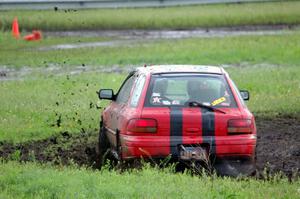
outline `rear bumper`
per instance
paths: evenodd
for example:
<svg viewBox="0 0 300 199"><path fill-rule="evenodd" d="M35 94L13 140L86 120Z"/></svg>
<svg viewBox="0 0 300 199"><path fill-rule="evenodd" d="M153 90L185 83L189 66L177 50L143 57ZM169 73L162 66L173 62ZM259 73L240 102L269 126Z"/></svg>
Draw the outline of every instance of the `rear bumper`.
<svg viewBox="0 0 300 199"><path fill-rule="evenodd" d="M121 153L122 159L145 158L149 157L154 158L163 158L171 155L173 157L178 157L178 149L180 145L199 145L204 147L208 149L209 154L219 158L224 157L247 157L251 158L254 157L256 144L256 135L250 134L245 135L225 136L207 136L197 137L193 136L185 137L174 137L170 138L170 136L140 136L120 135L121 147Z"/></svg>

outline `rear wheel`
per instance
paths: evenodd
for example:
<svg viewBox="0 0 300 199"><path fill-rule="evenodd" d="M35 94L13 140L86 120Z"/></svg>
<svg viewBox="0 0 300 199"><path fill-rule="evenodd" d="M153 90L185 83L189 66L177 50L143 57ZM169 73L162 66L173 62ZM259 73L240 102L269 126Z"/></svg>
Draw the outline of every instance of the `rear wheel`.
<svg viewBox="0 0 300 199"><path fill-rule="evenodd" d="M101 125L99 132L98 142L97 147L98 164L97 164L100 169L103 165L104 165L108 155L109 149L109 143L106 135L105 128Z"/></svg>
<svg viewBox="0 0 300 199"><path fill-rule="evenodd" d="M252 176L254 175L256 170L254 157L250 157L252 158L236 158L238 159L231 158L219 160L214 166L214 167L219 175L224 176L230 176L234 177L241 176Z"/></svg>

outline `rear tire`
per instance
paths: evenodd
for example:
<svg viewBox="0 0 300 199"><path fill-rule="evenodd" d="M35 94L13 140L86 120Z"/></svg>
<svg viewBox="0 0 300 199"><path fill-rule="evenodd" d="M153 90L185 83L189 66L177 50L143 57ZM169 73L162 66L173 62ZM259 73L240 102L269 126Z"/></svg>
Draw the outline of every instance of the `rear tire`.
<svg viewBox="0 0 300 199"><path fill-rule="evenodd" d="M106 135L105 128L102 126L101 125L99 132L98 142L97 147L98 164L97 164L100 169L104 165L108 155L109 149L109 143Z"/></svg>
<svg viewBox="0 0 300 199"><path fill-rule="evenodd" d="M253 158L241 159L233 159L235 160L228 159L224 159L214 165L214 167L216 170L217 174L218 174L221 176L228 176L232 177L245 176L243 177L253 176L255 173L256 169L254 157Z"/></svg>

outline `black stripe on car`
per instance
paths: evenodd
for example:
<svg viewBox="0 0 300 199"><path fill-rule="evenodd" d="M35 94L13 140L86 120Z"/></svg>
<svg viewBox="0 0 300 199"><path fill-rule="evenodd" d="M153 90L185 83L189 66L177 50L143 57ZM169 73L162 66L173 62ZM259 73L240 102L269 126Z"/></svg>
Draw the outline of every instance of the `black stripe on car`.
<svg viewBox="0 0 300 199"><path fill-rule="evenodd" d="M170 110L170 150L172 155L178 155L178 146L182 144L182 135L183 127L182 129L183 121L183 117L182 108L178 107L171 107Z"/></svg>
<svg viewBox="0 0 300 199"><path fill-rule="evenodd" d="M215 154L216 152L215 133L215 113L206 109L202 108L201 110L202 118L202 130L203 142L206 143L210 144L210 149L209 153L211 154Z"/></svg>

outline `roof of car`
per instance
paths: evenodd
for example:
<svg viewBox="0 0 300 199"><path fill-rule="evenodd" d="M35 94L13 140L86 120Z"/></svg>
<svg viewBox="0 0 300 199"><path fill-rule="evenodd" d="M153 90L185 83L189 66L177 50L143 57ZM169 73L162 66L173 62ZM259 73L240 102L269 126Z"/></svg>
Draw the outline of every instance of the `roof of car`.
<svg viewBox="0 0 300 199"><path fill-rule="evenodd" d="M139 67L138 66L137 71L154 74L169 73L207 73L218 74L222 74L224 73L224 69L221 67L212 66L198 65L153 65L149 66Z"/></svg>

